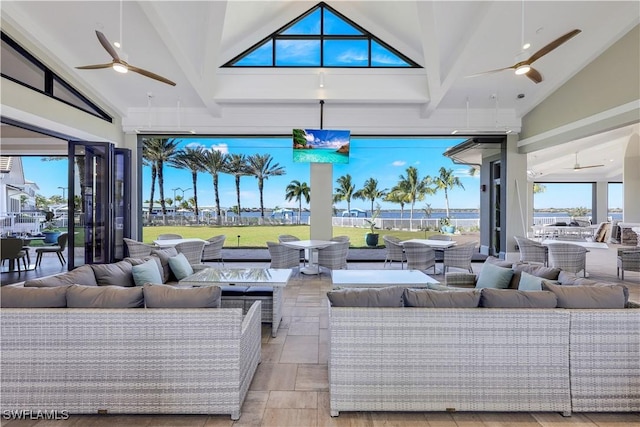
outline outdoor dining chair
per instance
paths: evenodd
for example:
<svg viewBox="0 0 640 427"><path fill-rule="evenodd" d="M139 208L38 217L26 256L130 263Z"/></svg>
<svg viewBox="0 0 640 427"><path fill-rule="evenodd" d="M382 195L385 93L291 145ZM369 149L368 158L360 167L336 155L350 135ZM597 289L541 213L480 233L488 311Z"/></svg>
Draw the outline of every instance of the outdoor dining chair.
<svg viewBox="0 0 640 427"><path fill-rule="evenodd" d="M520 253L520 262L529 262L540 263L546 266L548 265L548 247L528 238L520 236L514 236Z"/></svg>
<svg viewBox="0 0 640 427"><path fill-rule="evenodd" d="M449 268L453 267L467 270L471 273L473 273L471 262L473 255L476 251L477 242L472 242L467 244L449 247L444 250L443 263L443 273L447 272Z"/></svg>
<svg viewBox="0 0 640 427"><path fill-rule="evenodd" d="M206 240L210 243L205 245L202 254L202 261L219 261L224 266L224 262L222 254L222 249L224 245L226 239L226 235L217 235Z"/></svg>
<svg viewBox="0 0 640 427"><path fill-rule="evenodd" d="M278 239L280 243L285 242L295 241L299 241L301 240L297 237L292 235L286 234L282 234L278 236ZM301 249L300 252L300 262L302 262L304 266L305 264L306 266L306 253L305 249Z"/></svg>
<svg viewBox="0 0 640 427"><path fill-rule="evenodd" d="M436 261L434 249L424 244L413 242L406 242L403 244L407 262L407 268L411 270L425 270L433 266L434 275L436 272Z"/></svg>
<svg viewBox="0 0 640 427"><path fill-rule="evenodd" d="M187 241L175 245L175 248L178 253L182 253L187 259L191 265L200 264L203 256L203 249L205 245L205 241Z"/></svg>
<svg viewBox="0 0 640 427"><path fill-rule="evenodd" d="M617 263L617 276L622 278L620 279L624 281L624 270L631 271L640 272L640 247L634 248L621 248L618 250Z"/></svg>
<svg viewBox="0 0 640 427"><path fill-rule="evenodd" d="M390 264L394 261L399 261L401 264L401 269L403 269L406 258L403 247L400 243L400 239L394 236L387 235L383 235L383 240L386 250L386 255L383 266L385 269L388 262Z"/></svg>
<svg viewBox="0 0 640 427"><path fill-rule="evenodd" d="M270 268L277 269L286 269L299 267L300 263L300 254L298 249L288 247L279 243L267 241L267 246L271 257Z"/></svg>
<svg viewBox="0 0 640 427"><path fill-rule="evenodd" d="M134 258L142 258L151 254L151 252L155 247L151 245L128 238L124 238L123 240L126 246L129 257Z"/></svg>
<svg viewBox="0 0 640 427"><path fill-rule="evenodd" d="M586 277L586 253L589 252L586 248L578 245L567 243L555 243L548 245L550 267L559 268L568 272L577 273L583 270L583 276Z"/></svg>
<svg viewBox="0 0 640 427"><path fill-rule="evenodd" d="M68 240L68 233L62 233L57 239L57 245L51 246L40 247L36 249L36 254L37 254L35 266L37 267L41 265L42 258L44 254L49 253L55 253L63 266L66 262L63 253L66 248Z"/></svg>
<svg viewBox="0 0 640 427"><path fill-rule="evenodd" d="M450 235L440 234L435 234L428 237L429 240L451 241L453 240L451 236ZM444 258L444 252L441 250L436 250L436 262L442 262Z"/></svg>
<svg viewBox="0 0 640 427"><path fill-rule="evenodd" d="M7 259L11 265L11 263L16 263L17 265L18 272L21 272L20 261L22 261L25 270L27 270L27 260L26 262L27 253L23 249L23 240L16 238L4 238L0 240L0 255L2 259L2 264Z"/></svg>
<svg viewBox="0 0 640 427"><path fill-rule="evenodd" d="M317 249L318 259L318 266L327 268L331 270L340 269L347 269L347 259L350 242L346 241L344 242L340 242L321 248Z"/></svg>
<svg viewBox="0 0 640 427"><path fill-rule="evenodd" d="M184 237L183 236L179 234L168 233L164 234L159 234L157 240L166 240L177 239L181 239Z"/></svg>

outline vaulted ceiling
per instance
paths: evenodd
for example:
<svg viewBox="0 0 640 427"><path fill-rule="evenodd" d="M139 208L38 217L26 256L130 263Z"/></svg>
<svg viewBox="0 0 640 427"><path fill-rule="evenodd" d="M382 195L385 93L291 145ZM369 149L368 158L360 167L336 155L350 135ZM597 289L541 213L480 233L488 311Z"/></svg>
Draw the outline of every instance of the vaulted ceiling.
<svg viewBox="0 0 640 427"><path fill-rule="evenodd" d="M114 114L122 117L123 130L195 131L201 134L238 133L243 127L250 133L281 133L290 128L290 122L277 120L281 116L293 117L306 126L303 120L317 117L317 100L326 99L328 117L360 134L449 134L455 129L519 132L523 117L639 23L640 5L635 1L329 1L328 5L424 67L419 69L220 68L221 65L317 4L313 1L1 1L3 31L15 36L43 61L73 85ZM604 160L603 153L613 155L616 137L638 130L636 126L608 135L529 154L530 165L536 174L549 175L573 166L576 151L582 164L607 163L609 178L621 164ZM526 57L572 29L581 29L581 33L534 63L545 80L538 84L509 70L468 78L472 74L516 64L522 38L531 44ZM121 39L129 63L174 80L175 87L132 73L121 75L110 69L78 71L77 66L110 62L109 56L96 39L95 30L103 32L111 42ZM325 88L318 88L319 71L324 72Z"/></svg>

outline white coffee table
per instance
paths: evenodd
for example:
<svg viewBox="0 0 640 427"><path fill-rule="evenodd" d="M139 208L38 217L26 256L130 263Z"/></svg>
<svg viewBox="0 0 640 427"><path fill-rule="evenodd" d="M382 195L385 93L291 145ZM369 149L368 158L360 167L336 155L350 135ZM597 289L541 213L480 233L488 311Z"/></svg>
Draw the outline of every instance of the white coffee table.
<svg viewBox="0 0 640 427"><path fill-rule="evenodd" d="M332 276L333 288L370 287L384 287L391 286L414 287L421 287L425 288L431 285L436 285L440 283L420 270L334 270Z"/></svg>

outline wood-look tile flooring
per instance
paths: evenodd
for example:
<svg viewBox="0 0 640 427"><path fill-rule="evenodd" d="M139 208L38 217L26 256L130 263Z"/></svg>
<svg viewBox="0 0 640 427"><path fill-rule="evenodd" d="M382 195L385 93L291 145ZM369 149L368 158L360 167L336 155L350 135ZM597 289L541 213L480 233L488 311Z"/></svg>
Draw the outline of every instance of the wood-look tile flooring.
<svg viewBox="0 0 640 427"><path fill-rule="evenodd" d="M185 415L73 416L65 421L24 420L2 421L2 426L15 427L81 426L92 427L138 426L231 427L251 426L296 427L346 426L353 427L511 427L587 427L640 427L640 413L576 413L566 418L557 413L495 413L491 412L437 413L344 412L335 418L330 417L327 363L328 353L328 316L325 293L331 288L330 276L325 272L320 277L296 275L285 290L284 318L276 338L270 337L270 326L264 325L262 337L262 362L258 368L243 406L241 418L234 422L226 415ZM594 250L588 256L587 264L592 278L616 282L614 250L598 252ZM629 286L633 301L640 301L640 274L629 272L625 283ZM382 268L381 263L349 263L349 269L371 269ZM252 266L267 267L267 263L243 263L235 266ZM433 277L443 281L442 275ZM397 263L389 268L400 268ZM482 264L474 265L475 270ZM235 264L227 263L230 268Z"/></svg>

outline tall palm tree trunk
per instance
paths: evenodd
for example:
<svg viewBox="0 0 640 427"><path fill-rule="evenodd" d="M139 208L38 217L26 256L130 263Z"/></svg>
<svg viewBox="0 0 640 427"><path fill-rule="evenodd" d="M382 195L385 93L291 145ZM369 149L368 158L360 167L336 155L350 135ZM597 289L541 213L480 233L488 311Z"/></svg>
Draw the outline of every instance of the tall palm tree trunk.
<svg viewBox="0 0 640 427"><path fill-rule="evenodd" d="M163 225L167 226L166 208L166 204L164 194L164 187L163 166L163 162L161 159L158 163L158 181L159 187L160 203L162 212L163 220Z"/></svg>
<svg viewBox="0 0 640 427"><path fill-rule="evenodd" d="M155 184L157 177L157 170L155 162L153 162L151 168L151 181L150 200L148 216L149 221L151 218L153 207L155 191Z"/></svg>
<svg viewBox="0 0 640 427"><path fill-rule="evenodd" d="M197 172L192 172L192 182L194 194L194 205L196 221L196 224L199 224L199 210L198 206L197 185Z"/></svg>
<svg viewBox="0 0 640 427"><path fill-rule="evenodd" d="M448 193L446 187L444 190L445 195L445 199L446 215L448 219L450 217L449 206Z"/></svg>
<svg viewBox="0 0 640 427"><path fill-rule="evenodd" d="M235 180L237 197L238 217L239 222L240 222L241 216L240 194L240 175L236 175Z"/></svg>
<svg viewBox="0 0 640 427"><path fill-rule="evenodd" d="M264 180L261 178L258 179L258 184L260 200L261 220L262 224L264 221L264 205L263 196Z"/></svg>
<svg viewBox="0 0 640 427"><path fill-rule="evenodd" d="M217 225L221 225L221 211L219 195L218 175L216 174L214 175L213 176L213 180L214 192L216 211L216 221Z"/></svg>

